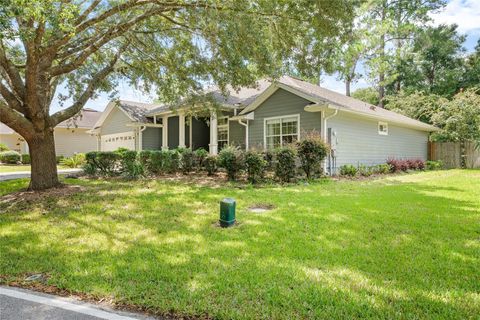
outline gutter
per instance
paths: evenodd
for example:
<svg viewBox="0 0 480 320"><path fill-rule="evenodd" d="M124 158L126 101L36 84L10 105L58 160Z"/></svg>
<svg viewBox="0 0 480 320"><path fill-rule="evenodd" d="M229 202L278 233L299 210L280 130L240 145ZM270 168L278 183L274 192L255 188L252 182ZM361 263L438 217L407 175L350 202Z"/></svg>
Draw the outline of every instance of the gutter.
<svg viewBox="0 0 480 320"><path fill-rule="evenodd" d="M246 128L245 145L245 150L248 151L249 147L249 132L248 119L246 119L246 123L244 123L243 124L242 119L238 119L238 123Z"/></svg>

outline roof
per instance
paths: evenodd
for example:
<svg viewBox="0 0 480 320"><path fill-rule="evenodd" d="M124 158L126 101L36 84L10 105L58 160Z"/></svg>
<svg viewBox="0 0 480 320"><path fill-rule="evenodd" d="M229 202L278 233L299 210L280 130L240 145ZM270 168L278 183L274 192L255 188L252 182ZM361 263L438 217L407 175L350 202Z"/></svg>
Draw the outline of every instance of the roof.
<svg viewBox="0 0 480 320"><path fill-rule="evenodd" d="M151 119L147 118L147 114L153 110L162 107L168 108L167 106L160 104L152 104L135 102L123 100L118 100L117 106L121 108L131 119L130 120L144 123L151 122Z"/></svg>
<svg viewBox="0 0 480 320"><path fill-rule="evenodd" d="M101 116L101 112L99 112L93 109L87 108L81 110L80 115L80 116L66 120L58 124L56 127L65 128L73 128L71 127L80 128L87 128L89 129L93 127L93 126Z"/></svg>
<svg viewBox="0 0 480 320"><path fill-rule="evenodd" d="M75 120L71 119L66 120L58 124L55 128L86 128L91 129L100 117L102 113L90 108L86 108L81 110L81 116L78 116ZM5 124L0 122L0 134L16 134L16 132Z"/></svg>
<svg viewBox="0 0 480 320"><path fill-rule="evenodd" d="M435 131L439 129L433 126L386 109L369 104L359 100L307 82L299 79L287 76L284 76L273 82L267 90L248 105L245 109L240 112L240 115L248 113L255 109L272 94L279 88L281 88L299 95L315 103L327 102L333 105L341 111L345 111L355 113L360 115L373 117L387 121L395 122L395 123L409 126L428 131Z"/></svg>

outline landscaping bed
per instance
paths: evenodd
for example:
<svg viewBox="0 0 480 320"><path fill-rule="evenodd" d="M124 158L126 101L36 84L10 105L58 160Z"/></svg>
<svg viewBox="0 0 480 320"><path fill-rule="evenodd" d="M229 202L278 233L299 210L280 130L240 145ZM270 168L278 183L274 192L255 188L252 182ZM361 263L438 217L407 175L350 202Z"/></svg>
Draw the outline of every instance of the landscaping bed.
<svg viewBox="0 0 480 320"><path fill-rule="evenodd" d="M445 170L379 177L371 180L341 181L323 180L284 186L266 185L259 189L245 183L241 188L232 188L228 183L212 186L189 183L173 178L169 180L77 179L63 180L70 185L79 185L83 190L66 196L46 195L34 201L21 201L0 205L0 282L85 295L88 299L110 301L113 305L130 306L156 315L244 319L343 318L475 318L480 312L480 260L480 237L478 231L480 220L480 170ZM237 200L237 225L228 229L218 228L218 201L226 196ZM0 194L16 192L29 185L27 180L0 182ZM33 274L46 275L35 285L24 280ZM253 207L269 208L261 214L249 211Z"/></svg>

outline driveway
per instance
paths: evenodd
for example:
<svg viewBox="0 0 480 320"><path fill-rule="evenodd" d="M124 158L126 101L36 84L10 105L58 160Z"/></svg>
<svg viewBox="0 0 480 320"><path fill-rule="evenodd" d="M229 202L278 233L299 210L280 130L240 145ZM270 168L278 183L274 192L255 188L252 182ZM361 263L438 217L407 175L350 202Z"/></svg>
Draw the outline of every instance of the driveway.
<svg viewBox="0 0 480 320"><path fill-rule="evenodd" d="M154 319L145 316L131 313L115 311L105 307L101 307L68 298L63 298L12 287L0 286L0 319L5 320L15 320L19 319L26 320L61 320L65 319L86 320L96 320L100 319L117 320L140 320Z"/></svg>
<svg viewBox="0 0 480 320"><path fill-rule="evenodd" d="M0 181L4 181L9 180L24 178L29 178L31 174L30 171L20 171L16 172L12 172L0 173ZM60 169L62 170L58 170L58 174L63 174L61 175L69 174L78 173L82 171L82 169Z"/></svg>

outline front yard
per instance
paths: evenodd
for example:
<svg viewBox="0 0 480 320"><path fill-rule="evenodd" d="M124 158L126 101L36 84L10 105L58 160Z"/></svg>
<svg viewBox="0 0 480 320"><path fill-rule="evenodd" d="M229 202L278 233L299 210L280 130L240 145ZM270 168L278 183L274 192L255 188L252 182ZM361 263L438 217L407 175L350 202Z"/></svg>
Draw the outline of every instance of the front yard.
<svg viewBox="0 0 480 320"><path fill-rule="evenodd" d="M480 170L451 170L410 174L363 181L320 181L308 185L252 187L202 187L179 182L145 181L136 182L67 180L69 184L81 185L85 190L70 196L0 203L0 283L22 282L28 274L43 273L47 284L98 299L107 299L119 304L139 306L153 313L241 319L275 318L280 319L307 318L438 318L453 319L478 318L480 311ZM236 198L238 225L230 229L217 228L218 200L227 196ZM0 182L0 196L27 186L27 180ZM274 209L265 213L248 212L247 208L255 204L274 205Z"/></svg>
<svg viewBox="0 0 480 320"><path fill-rule="evenodd" d="M12 165L0 164L0 174L4 173L21 172L30 172L31 170L31 166L29 165L22 165L24 164L18 165ZM69 168L64 166L58 165L57 168L58 170L65 169L69 169Z"/></svg>

